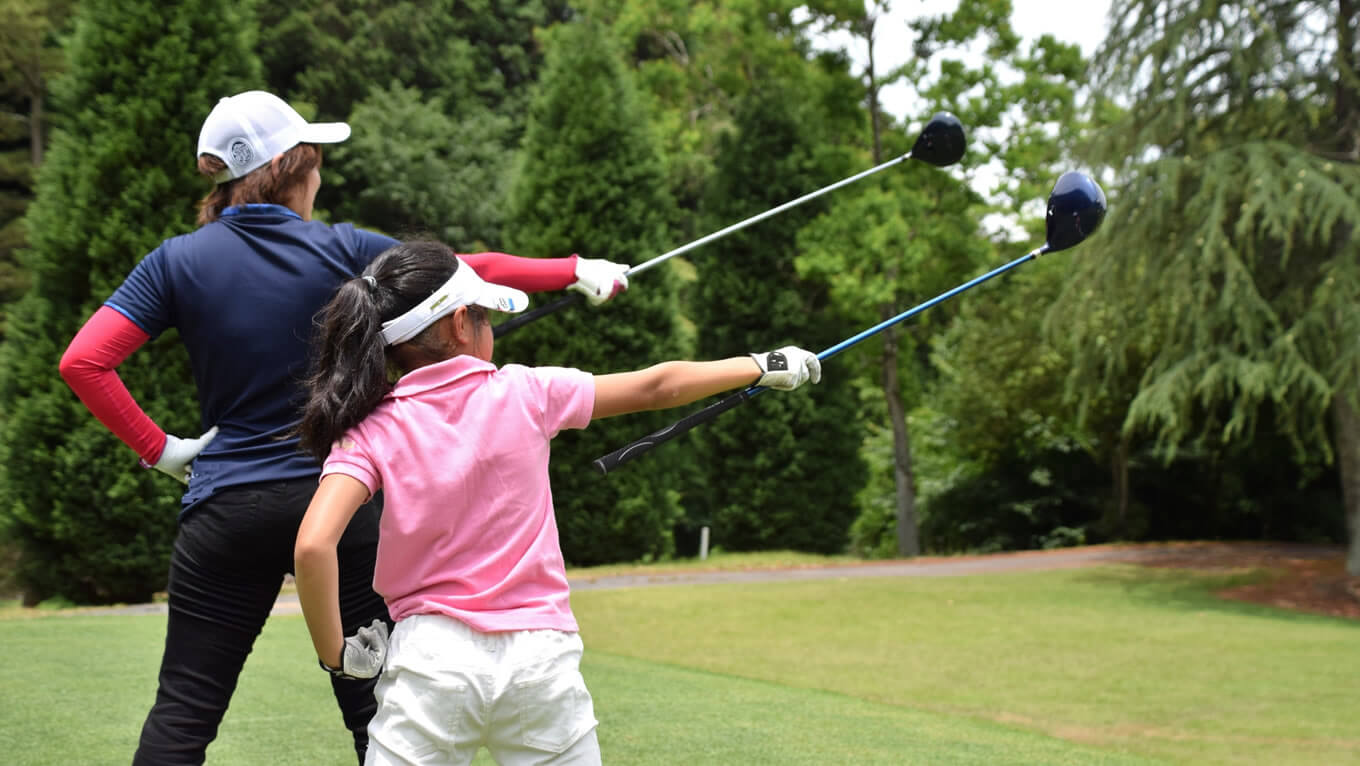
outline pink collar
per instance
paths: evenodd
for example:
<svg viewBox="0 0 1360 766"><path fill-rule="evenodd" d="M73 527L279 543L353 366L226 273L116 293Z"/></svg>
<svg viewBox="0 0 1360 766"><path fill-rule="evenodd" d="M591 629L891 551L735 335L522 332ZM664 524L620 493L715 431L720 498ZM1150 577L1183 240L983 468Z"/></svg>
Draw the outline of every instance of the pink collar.
<svg viewBox="0 0 1360 766"><path fill-rule="evenodd" d="M496 365L467 354L462 354L440 362L421 367L402 376L392 390L383 398L398 398L416 395L455 383L464 378L475 375L489 375L497 370Z"/></svg>

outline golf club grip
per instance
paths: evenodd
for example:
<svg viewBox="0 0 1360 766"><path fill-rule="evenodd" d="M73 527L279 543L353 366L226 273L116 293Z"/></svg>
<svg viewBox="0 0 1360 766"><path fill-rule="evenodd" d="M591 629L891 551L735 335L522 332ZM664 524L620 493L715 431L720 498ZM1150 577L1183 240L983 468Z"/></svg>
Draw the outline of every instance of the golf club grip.
<svg viewBox="0 0 1360 766"><path fill-rule="evenodd" d="M691 414L649 435L637 440L595 460L593 464L603 475L657 446L706 422L750 399L751 389L743 389L705 408Z"/></svg>
<svg viewBox="0 0 1360 766"><path fill-rule="evenodd" d="M493 334L495 338L500 338L526 324L570 306L578 304L584 300L584 296L579 293L573 293L533 310L527 311L493 327Z"/></svg>

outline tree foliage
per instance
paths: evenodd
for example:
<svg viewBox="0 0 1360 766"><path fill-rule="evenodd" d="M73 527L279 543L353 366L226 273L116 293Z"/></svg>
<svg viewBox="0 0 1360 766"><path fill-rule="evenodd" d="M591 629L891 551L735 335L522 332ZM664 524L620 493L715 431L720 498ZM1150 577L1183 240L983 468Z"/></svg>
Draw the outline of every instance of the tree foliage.
<svg viewBox="0 0 1360 766"><path fill-rule="evenodd" d="M659 157L629 73L601 28L589 19L553 27L544 34L546 61L539 88L530 106L525 140L511 187L507 239L517 254L559 257L573 252L623 263L637 263L665 249L674 216ZM592 460L669 422L672 412L637 414L595 423L587 430L563 432L554 442L551 477L564 555L576 565L664 557L674 550L673 527L681 514L679 477L685 457L679 449L661 449L604 480L591 467ZM506 337L497 354L502 361L575 367L596 373L620 372L687 355L690 348L681 331L675 280L667 263L640 276L634 288L600 308L575 307L535 322Z"/></svg>
<svg viewBox="0 0 1360 766"><path fill-rule="evenodd" d="M970 150L952 173L971 179L976 189L982 168L1000 168L999 181L986 197L967 192L951 196L921 194L919 187L889 189L881 180L833 215L843 220L870 220L870 230L836 232L835 236L815 235L845 252L860 251L860 263L850 263L843 254L805 255L802 267L827 275L846 306L857 308L866 324L886 319L971 275L969 269L981 266L990 252L979 236L984 212L1032 217L1051 184L1052 166L1074 134L1066 127L1075 114L1074 84L1081 76L1081 57L1076 48L1044 36L1026 51L1010 23L1011 5L1007 0L966 0L948 15L920 17L911 23L913 57L886 72L875 64L889 2L839 3L830 8L830 26L849 31L868 59L861 76L870 115L875 162L904 150L897 126L886 123L876 111L882 89L892 83L906 83L922 102L912 110L922 124L933 111L954 112L966 127ZM908 413L922 398L934 378L925 349L953 307L945 307L903 326L888 328L881 335L878 377L882 396L871 399L870 417L885 419L887 429L872 428L867 452L877 455L880 441L891 438L892 448L885 467L896 474L893 482L872 481L863 498L864 516L856 526L856 549L883 550L877 541L861 536L896 532L898 556L918 552L915 469ZM935 259L961 243L970 256L945 260ZM984 45L987 56L978 64L963 52ZM899 215L894 209L900 193L913 200ZM920 255L892 258L893 249L909 247ZM871 276L863 289L851 284L866 269ZM897 496L891 504L878 497L887 491ZM877 518L895 506L896 519ZM870 254L887 254L879 268ZM929 184L955 183L932 177Z"/></svg>
<svg viewBox="0 0 1360 766"><path fill-rule="evenodd" d="M22 216L33 196L33 177L45 149L45 127L49 120L46 104L48 83L64 67L64 53L59 44L59 35L70 14L69 0L0 0L0 339L3 335L3 309L27 289L29 277L18 264L17 253L27 242Z"/></svg>
<svg viewBox="0 0 1360 766"><path fill-rule="evenodd" d="M1328 416L1340 400L1353 409L1360 380L1360 265L1354 231L1360 220L1360 144L1355 31L1360 12L1352 3L1234 2L1202 3L1146 0L1120 6L1095 70L1103 93L1130 102L1090 141L1090 156L1111 169L1116 201L1099 246L1080 260L1061 312L1103 321L1080 321L1066 328L1080 352L1073 373L1079 390L1096 391L1103 382L1138 376L1138 389L1127 413L1126 428L1155 434L1169 457L1185 446L1206 448L1253 439L1261 416L1294 443L1298 460L1331 459ZM1130 313L1101 312L1100 304L1115 294L1144 308ZM1343 478L1360 470L1360 460L1341 466ZM1353 566L1360 572L1360 548L1353 547ZM1360 520L1359 495L1349 511ZM1146 357L1129 347L1152 349Z"/></svg>
<svg viewBox="0 0 1360 766"><path fill-rule="evenodd" d="M428 2L374 0L304 1L260 8L261 56L267 63L268 81L297 99L313 104L323 117L340 119L348 115L353 105L365 99L374 88L386 88L393 82L443 100L451 108L463 108L475 103L512 113L522 111L527 102L525 87L533 83L542 57L532 31L566 17L566 4L557 0L436 0Z"/></svg>
<svg viewBox="0 0 1360 766"><path fill-rule="evenodd" d="M814 52L809 32L830 3L789 0L590 0L581 4L582 12L606 25L622 47L635 73L647 117L662 150L670 192L682 210L697 212L712 174L719 140L732 125L736 109L750 90L771 83L783 88L797 82L798 96L815 112L837 114L845 97L855 97L844 82L846 59L840 54ZM695 228L701 219L694 215L679 222L685 238L692 239L707 233Z"/></svg>
<svg viewBox="0 0 1360 766"><path fill-rule="evenodd" d="M827 285L834 307L861 329L867 329L955 285L991 252L986 242L978 237L977 194L937 169L913 162L859 182L857 189L836 198L828 210L799 232L796 264L801 277ZM905 413L920 402L929 373L925 351L929 335L939 331L946 313L938 311L892 327L835 360L838 365L852 364L852 353L870 368L876 387L870 411L891 430L893 417L900 418L897 428L904 428ZM912 475L910 453L902 454L899 435L891 464L898 478L880 487L898 495L898 501L889 505L897 521L879 528L899 534L895 555L919 554L914 506L915 481ZM902 138L890 134L884 144L899 155L909 149ZM911 493L906 522L902 523L904 491Z"/></svg>
<svg viewBox="0 0 1360 766"><path fill-rule="evenodd" d="M695 522L713 526L715 543L728 550L797 549L832 553L844 550L848 528L856 514L855 493L865 480L865 468L857 453L862 434L857 422L858 399L848 370L828 367L822 384L799 393L762 395L744 409L718 419L697 432L695 454L703 476L726 475L726 481L706 483L689 511ZM693 302L700 357L718 358L794 344L818 352L854 331L832 311L825 287L801 281L794 266L797 230L826 205L820 198L724 237L694 258L698 273ZM710 194L704 198L705 219L714 231L820 188L846 175L848 156L825 140L831 128L817 112L799 108L791 90L766 82L751 90L736 111L734 130L720 142Z"/></svg>
<svg viewBox="0 0 1360 766"><path fill-rule="evenodd" d="M332 215L341 220L366 221L398 236L414 233L437 237L463 253L490 249L501 240L511 155L502 145L513 121L475 103L462 110L449 110L440 97L427 98L417 89L395 85L374 91L356 105L350 117L354 132L350 140L335 147L329 155L340 170L327 170L328 185L339 191Z"/></svg>
<svg viewBox="0 0 1360 766"><path fill-rule="evenodd" d="M1349 232L1360 219L1360 168L1316 140L1329 133L1333 84L1314 67L1328 63L1307 52L1324 50L1334 24L1355 22L1331 17L1327 29L1314 32L1308 19L1325 19L1316 3L1219 4L1213 9L1190 3L1135 3L1122 11L1102 74L1114 92L1130 92L1140 99L1092 143L1091 152L1115 170L1120 204L1114 206L1097 256L1083 259L1082 281L1070 298L1090 303L1115 284L1156 300L1156 308L1134 316L1140 326L1075 327L1102 347L1122 345L1147 333L1157 337L1157 352L1142 375L1143 384L1130 414L1130 425L1152 426L1173 447L1180 439L1199 436L1228 441L1251 432L1262 402L1278 404L1276 424L1294 437L1325 435L1324 415L1334 388L1354 388L1357 356L1355 298L1360 295L1360 264ZM1194 416L1227 404L1224 418ZM1141 88L1134 83L1141 72L1151 79ZM1153 39L1144 29L1164 30ZM1101 354L1088 361L1103 365Z"/></svg>
<svg viewBox="0 0 1360 766"><path fill-rule="evenodd" d="M458 249L498 248L508 159L522 138L529 90L538 76L543 57L532 33L570 15L561 0L441 0L426 2L374 0L306 1L260 6L261 54L270 86L320 118L350 121L355 137L328 155L326 183L318 196L318 206L338 218L397 234L415 231L445 237Z"/></svg>
<svg viewBox="0 0 1360 766"><path fill-rule="evenodd" d="M138 259L165 238L192 228L195 191L204 188L194 169L196 129L224 88L251 83L259 67L250 52L252 26L232 4L206 0L165 7L149 0L81 4L67 51L70 69L53 87L54 99L67 117L54 139L37 179L37 194L27 214L31 245L22 262L33 276L33 287L14 305L0 359L7 373L0 381L0 522L24 550L17 575L30 600L59 595L85 603L143 600L163 588L180 487L159 474L137 470L134 455L94 420L55 373L62 351L78 327L118 285ZM186 359L172 332L134 354L118 371L140 403L170 431L197 432L197 408Z"/></svg>

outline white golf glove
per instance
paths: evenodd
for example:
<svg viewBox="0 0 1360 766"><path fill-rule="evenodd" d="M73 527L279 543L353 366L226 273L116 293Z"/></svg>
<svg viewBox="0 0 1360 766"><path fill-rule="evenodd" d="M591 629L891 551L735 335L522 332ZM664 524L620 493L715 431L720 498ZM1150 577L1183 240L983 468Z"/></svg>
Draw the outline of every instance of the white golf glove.
<svg viewBox="0 0 1360 766"><path fill-rule="evenodd" d="M628 288L627 272L630 267L624 264L617 264L606 260L582 258L578 256L575 267L576 281L569 285L567 289L575 290L584 294L590 306L598 306Z"/></svg>
<svg viewBox="0 0 1360 766"><path fill-rule="evenodd" d="M183 439L170 434L166 434L166 442L160 457L151 467L174 478L187 486L191 473L191 463L202 450L214 439L219 429L215 426L196 439Z"/></svg>
<svg viewBox="0 0 1360 766"><path fill-rule="evenodd" d="M321 661L321 666L337 676L358 679L372 678L380 674L384 665L388 649L388 629L386 624L377 618L367 627L360 627L355 635L345 638L340 668L332 668Z"/></svg>
<svg viewBox="0 0 1360 766"><path fill-rule="evenodd" d="M809 380L816 385L821 379L820 359L813 353L794 346L786 346L774 351L750 354L763 373L755 385L786 391L794 390Z"/></svg>

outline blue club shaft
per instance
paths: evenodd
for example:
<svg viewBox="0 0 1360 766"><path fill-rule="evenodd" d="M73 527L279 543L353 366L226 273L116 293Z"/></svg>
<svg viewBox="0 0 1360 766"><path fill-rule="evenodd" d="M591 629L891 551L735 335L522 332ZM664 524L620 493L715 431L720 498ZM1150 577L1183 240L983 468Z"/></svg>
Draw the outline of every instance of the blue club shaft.
<svg viewBox="0 0 1360 766"><path fill-rule="evenodd" d="M1044 253L1044 248L1039 248L1004 265L971 280L861 332L824 350L817 355L819 360L825 360L888 328L936 305L960 293L1007 271Z"/></svg>
<svg viewBox="0 0 1360 766"><path fill-rule="evenodd" d="M863 341L962 292L1044 254L1048 250L1046 245L1030 252L1004 265L992 270L933 298L879 323L818 353L816 357L820 360L826 360ZM754 396L767 389L759 386L753 386L744 390L748 396Z"/></svg>
<svg viewBox="0 0 1360 766"><path fill-rule="evenodd" d="M767 389L758 385L740 390L647 436L634 441L594 461L595 468L605 474L657 446L704 423L741 404ZM865 330L817 354L818 360L825 360L876 334L968 289L1053 250L1048 243L1020 257Z"/></svg>

